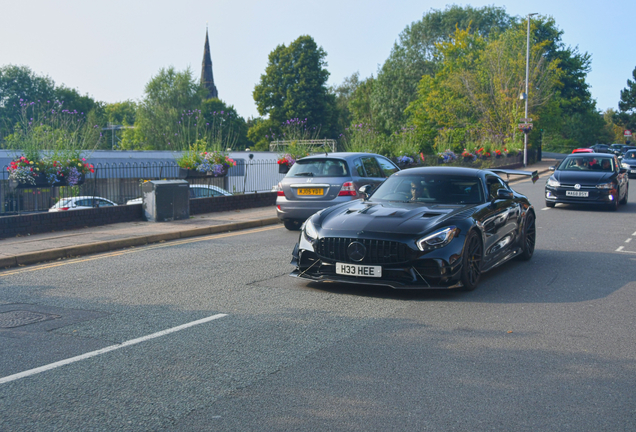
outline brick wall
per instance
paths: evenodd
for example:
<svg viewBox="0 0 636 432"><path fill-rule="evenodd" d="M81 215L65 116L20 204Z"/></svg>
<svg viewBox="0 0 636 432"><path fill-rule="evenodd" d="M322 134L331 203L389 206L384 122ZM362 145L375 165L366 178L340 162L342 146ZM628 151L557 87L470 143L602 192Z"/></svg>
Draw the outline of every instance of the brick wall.
<svg viewBox="0 0 636 432"><path fill-rule="evenodd" d="M139 221L143 220L142 204L80 210L56 212L47 212L25 215L0 217L0 239L39 233L67 230L124 222ZM237 195L226 197L201 198L190 200L190 215L271 206L275 205L276 195L274 191L264 193Z"/></svg>

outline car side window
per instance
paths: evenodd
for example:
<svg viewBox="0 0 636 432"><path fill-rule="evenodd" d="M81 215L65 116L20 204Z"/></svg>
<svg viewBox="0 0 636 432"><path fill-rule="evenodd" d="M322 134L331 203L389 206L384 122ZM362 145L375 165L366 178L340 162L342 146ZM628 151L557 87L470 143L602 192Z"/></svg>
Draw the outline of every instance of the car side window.
<svg viewBox="0 0 636 432"><path fill-rule="evenodd" d="M80 200L77 200L74 205L75 206L88 207L92 207L93 205L90 199L84 199Z"/></svg>
<svg viewBox="0 0 636 432"><path fill-rule="evenodd" d="M355 171L359 177L367 177L366 173L362 164L362 162L360 158L354 160L354 167Z"/></svg>
<svg viewBox="0 0 636 432"><path fill-rule="evenodd" d="M380 167L375 157L370 156L368 157L362 157L361 159L365 170L369 177L382 178L384 176Z"/></svg>
<svg viewBox="0 0 636 432"><path fill-rule="evenodd" d="M114 205L109 202L104 200L99 199L95 201L98 207L107 207L112 206Z"/></svg>
<svg viewBox="0 0 636 432"><path fill-rule="evenodd" d="M491 176L487 176L486 181L487 182L488 198L489 201L495 200L497 196L497 191L500 189L504 189L508 190L508 188L502 180L497 177Z"/></svg>
<svg viewBox="0 0 636 432"><path fill-rule="evenodd" d="M396 172L399 171L398 167L393 164L392 162L387 159L380 157L376 157L377 160L383 172L385 177L389 177L390 176Z"/></svg>

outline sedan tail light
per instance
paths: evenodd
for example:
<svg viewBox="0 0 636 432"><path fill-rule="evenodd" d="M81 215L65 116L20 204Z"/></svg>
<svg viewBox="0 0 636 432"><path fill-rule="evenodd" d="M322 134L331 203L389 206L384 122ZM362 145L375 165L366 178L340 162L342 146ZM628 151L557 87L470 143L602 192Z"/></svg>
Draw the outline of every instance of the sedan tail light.
<svg viewBox="0 0 636 432"><path fill-rule="evenodd" d="M58 209L61 211L65 211L69 210L69 207L62 207Z"/></svg>
<svg viewBox="0 0 636 432"><path fill-rule="evenodd" d="M280 181L276 187L277 196L282 197L284 197L285 196L283 190Z"/></svg>
<svg viewBox="0 0 636 432"><path fill-rule="evenodd" d="M342 187L338 195L339 196L357 196L357 193L354 186L353 182L345 182L342 186Z"/></svg>

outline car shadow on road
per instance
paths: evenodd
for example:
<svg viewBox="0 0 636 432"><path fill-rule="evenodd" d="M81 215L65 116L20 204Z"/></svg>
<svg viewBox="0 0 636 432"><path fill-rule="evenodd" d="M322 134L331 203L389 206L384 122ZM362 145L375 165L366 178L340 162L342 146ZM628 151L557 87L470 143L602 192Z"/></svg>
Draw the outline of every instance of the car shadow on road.
<svg viewBox="0 0 636 432"><path fill-rule="evenodd" d="M387 287L310 282L305 285L309 288L329 292L335 294L352 295L410 301L461 301L499 303L556 303L588 301L606 297L635 281L634 272L624 271L636 265L636 254L617 253L581 252L546 250L536 250L532 260L528 262L513 260L483 275L476 290L469 292L458 290L398 290Z"/></svg>

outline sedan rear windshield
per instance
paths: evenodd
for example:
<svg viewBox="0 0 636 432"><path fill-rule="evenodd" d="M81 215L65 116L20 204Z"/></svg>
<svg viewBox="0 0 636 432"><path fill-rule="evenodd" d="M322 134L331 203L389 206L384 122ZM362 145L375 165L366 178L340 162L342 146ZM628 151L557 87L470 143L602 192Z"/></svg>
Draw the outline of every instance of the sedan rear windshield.
<svg viewBox="0 0 636 432"><path fill-rule="evenodd" d="M605 158L601 157L578 156L576 157L571 157L567 158L559 165L558 170L561 171L614 171L614 159L610 157Z"/></svg>
<svg viewBox="0 0 636 432"><path fill-rule="evenodd" d="M415 202L431 204L475 204L483 202L483 190L479 178L463 176L433 175L402 175L396 176L394 175L385 181L373 194L370 200L384 202L388 201L409 202Z"/></svg>
<svg viewBox="0 0 636 432"><path fill-rule="evenodd" d="M350 175L345 160L323 158L317 159L313 159L300 160L295 163L288 172L287 177L344 177Z"/></svg>

